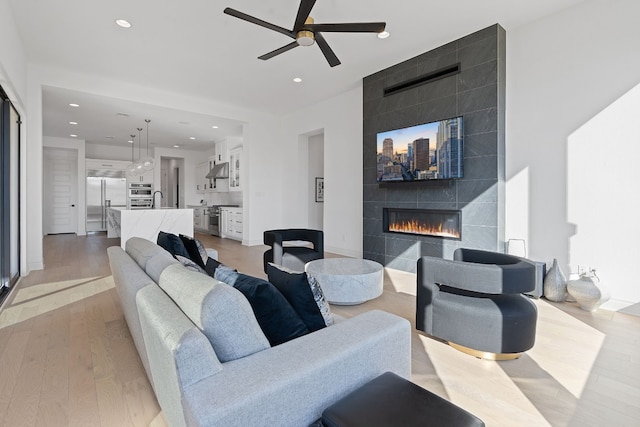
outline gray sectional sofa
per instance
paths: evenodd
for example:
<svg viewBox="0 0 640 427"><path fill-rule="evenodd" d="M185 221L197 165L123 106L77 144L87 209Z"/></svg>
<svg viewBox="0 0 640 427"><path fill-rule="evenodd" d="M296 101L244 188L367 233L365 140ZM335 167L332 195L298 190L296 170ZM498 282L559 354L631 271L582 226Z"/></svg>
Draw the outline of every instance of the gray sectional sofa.
<svg viewBox="0 0 640 427"><path fill-rule="evenodd" d="M239 291L206 275L186 269L167 252L152 242L137 237L126 241L126 250L114 246L107 249L115 284L132 337L163 412L171 426L305 426L319 419L323 410L357 388L386 371L391 371L405 378L410 379L410 323L405 319L380 311L371 311L349 319L336 318L336 324L271 348L256 320L249 303Z"/></svg>

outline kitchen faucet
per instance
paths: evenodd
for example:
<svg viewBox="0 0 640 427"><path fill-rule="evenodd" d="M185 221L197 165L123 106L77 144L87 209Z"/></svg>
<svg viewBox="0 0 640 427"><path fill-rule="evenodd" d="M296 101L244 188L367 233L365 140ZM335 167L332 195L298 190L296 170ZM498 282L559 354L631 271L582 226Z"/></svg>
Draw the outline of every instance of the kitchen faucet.
<svg viewBox="0 0 640 427"><path fill-rule="evenodd" d="M153 192L152 197L152 209L155 209L155 195L156 193L160 193L161 199L163 198L163 194L162 191L157 190Z"/></svg>

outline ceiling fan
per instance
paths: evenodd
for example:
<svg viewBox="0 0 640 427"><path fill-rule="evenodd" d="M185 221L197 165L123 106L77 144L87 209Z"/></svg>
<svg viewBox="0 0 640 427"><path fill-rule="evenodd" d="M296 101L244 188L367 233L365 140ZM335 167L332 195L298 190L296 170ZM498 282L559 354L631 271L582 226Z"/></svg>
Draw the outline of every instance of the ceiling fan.
<svg viewBox="0 0 640 427"><path fill-rule="evenodd" d="M313 19L309 15L317 0L301 0L297 15L292 29L290 30L270 23L228 7L224 9L224 13L246 21L286 35L295 40L284 46L258 57L258 59L267 60L292 49L299 46L312 46L316 41L328 62L331 67L339 65L340 61L321 34L323 32L349 32L353 33L362 32L380 33L385 30L386 22L342 23L334 23L316 24Z"/></svg>

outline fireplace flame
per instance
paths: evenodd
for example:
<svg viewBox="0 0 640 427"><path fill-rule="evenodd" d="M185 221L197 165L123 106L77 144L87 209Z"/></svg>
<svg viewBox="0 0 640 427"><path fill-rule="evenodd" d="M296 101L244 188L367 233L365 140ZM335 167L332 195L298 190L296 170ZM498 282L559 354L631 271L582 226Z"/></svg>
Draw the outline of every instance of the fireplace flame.
<svg viewBox="0 0 640 427"><path fill-rule="evenodd" d="M414 234L429 235L433 236L454 238L459 239L461 234L455 228L447 227L443 224L439 224L435 225L422 223L416 220L410 220L408 221L399 221L389 224L389 231L401 233Z"/></svg>

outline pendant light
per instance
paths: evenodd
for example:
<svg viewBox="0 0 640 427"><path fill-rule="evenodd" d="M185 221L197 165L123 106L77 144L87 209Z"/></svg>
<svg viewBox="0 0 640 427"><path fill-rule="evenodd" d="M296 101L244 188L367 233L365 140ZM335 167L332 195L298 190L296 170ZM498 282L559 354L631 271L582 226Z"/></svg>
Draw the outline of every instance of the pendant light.
<svg viewBox="0 0 640 427"><path fill-rule="evenodd" d="M147 127L146 135L147 145L147 153L146 158L141 161L142 166L144 170L149 171L153 169L155 160L154 158L149 156L149 124L151 120L149 119L145 119L145 120Z"/></svg>
<svg viewBox="0 0 640 427"><path fill-rule="evenodd" d="M137 170L137 175L143 175L144 173L144 169L143 164L141 160L141 156L140 152L141 148L141 134L142 128L137 128L137 129L139 133L139 139L138 160L135 164L136 172Z"/></svg>
<svg viewBox="0 0 640 427"><path fill-rule="evenodd" d="M126 171L127 175L132 176L137 176L138 174L136 163L134 159L135 134L131 134L130 137L131 137L132 155L131 163L126 167Z"/></svg>

